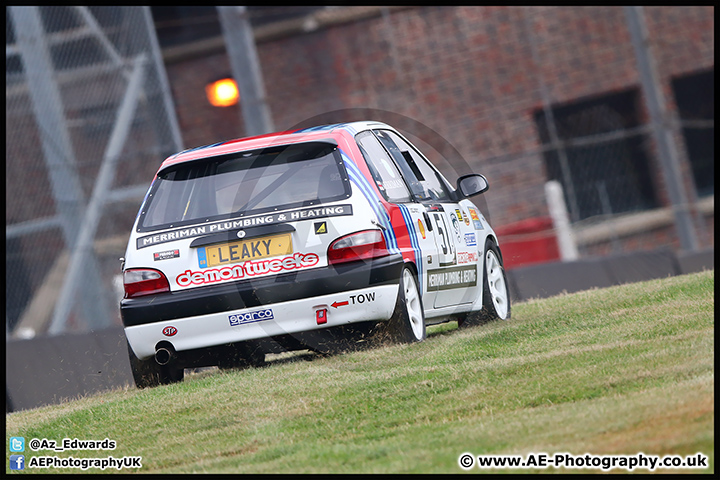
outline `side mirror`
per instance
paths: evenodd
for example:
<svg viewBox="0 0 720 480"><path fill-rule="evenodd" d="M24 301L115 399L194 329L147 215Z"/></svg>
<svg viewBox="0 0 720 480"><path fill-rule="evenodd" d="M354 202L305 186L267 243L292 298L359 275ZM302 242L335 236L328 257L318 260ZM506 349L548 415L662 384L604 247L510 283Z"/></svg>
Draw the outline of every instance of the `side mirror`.
<svg viewBox="0 0 720 480"><path fill-rule="evenodd" d="M457 190L460 194L462 198L466 198L488 191L489 185L485 177L479 174L470 174L460 177L457 181Z"/></svg>

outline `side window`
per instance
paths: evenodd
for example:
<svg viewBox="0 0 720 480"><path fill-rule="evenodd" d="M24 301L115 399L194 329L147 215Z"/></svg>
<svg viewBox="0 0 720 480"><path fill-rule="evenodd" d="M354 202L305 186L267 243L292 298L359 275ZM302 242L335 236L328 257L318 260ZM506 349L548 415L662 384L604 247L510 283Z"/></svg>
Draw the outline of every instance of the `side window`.
<svg viewBox="0 0 720 480"><path fill-rule="evenodd" d="M359 134L355 137L359 147L366 161L377 186L387 201L397 203L410 201L410 194L399 172L383 147L371 132L367 131Z"/></svg>
<svg viewBox="0 0 720 480"><path fill-rule="evenodd" d="M410 183L412 191L420 201L431 201L446 202L451 200L447 190L436 172L418 152L397 134L388 130L373 130L378 138L395 159L406 179L414 179Z"/></svg>

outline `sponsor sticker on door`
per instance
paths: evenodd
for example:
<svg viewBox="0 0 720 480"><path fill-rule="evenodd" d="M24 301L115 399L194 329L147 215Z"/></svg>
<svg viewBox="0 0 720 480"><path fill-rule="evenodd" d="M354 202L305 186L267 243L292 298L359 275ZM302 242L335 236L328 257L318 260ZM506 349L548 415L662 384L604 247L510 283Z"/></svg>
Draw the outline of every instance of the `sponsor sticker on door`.
<svg viewBox="0 0 720 480"><path fill-rule="evenodd" d="M466 246L475 246L477 245L475 233L467 233L464 235L464 239Z"/></svg>
<svg viewBox="0 0 720 480"><path fill-rule="evenodd" d="M468 208L469 213L474 225L475 230L483 230L484 228L482 223L477 212L474 208Z"/></svg>
<svg viewBox="0 0 720 480"><path fill-rule="evenodd" d="M457 288L469 287L477 285L477 267L474 265L469 267L457 267L446 269L429 270L427 275L428 279L428 288L432 290L441 290Z"/></svg>

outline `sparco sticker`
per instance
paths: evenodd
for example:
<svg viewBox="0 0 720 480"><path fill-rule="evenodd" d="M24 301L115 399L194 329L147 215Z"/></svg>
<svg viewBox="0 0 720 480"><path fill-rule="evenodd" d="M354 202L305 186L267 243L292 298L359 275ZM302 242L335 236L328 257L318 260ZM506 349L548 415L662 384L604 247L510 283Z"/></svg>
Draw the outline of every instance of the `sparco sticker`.
<svg viewBox="0 0 720 480"><path fill-rule="evenodd" d="M275 213L231 220L167 231L160 234L148 235L137 238L136 245L138 249L186 238L190 238L204 235L253 226L266 225L312 219L352 215L352 208L350 204L293 210L282 213Z"/></svg>
<svg viewBox="0 0 720 480"><path fill-rule="evenodd" d="M274 319L274 317L272 309L265 309L256 311L237 314L229 315L229 320L230 326L237 326L239 325L257 322L265 320Z"/></svg>

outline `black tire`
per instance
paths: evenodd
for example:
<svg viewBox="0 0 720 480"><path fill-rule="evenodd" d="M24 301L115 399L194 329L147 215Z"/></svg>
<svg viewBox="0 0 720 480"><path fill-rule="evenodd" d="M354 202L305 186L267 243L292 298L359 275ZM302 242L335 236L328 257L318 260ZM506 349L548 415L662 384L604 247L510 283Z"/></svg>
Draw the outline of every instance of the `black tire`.
<svg viewBox="0 0 720 480"><path fill-rule="evenodd" d="M393 341L401 343L411 343L423 341L426 337L426 329L422 299L419 290L415 274L412 269L408 267L404 267L400 279L398 296L394 312L392 316L385 324L386 330L388 335Z"/></svg>
<svg viewBox="0 0 720 480"><path fill-rule="evenodd" d="M459 327L467 327L479 325L496 320L509 320L511 316L511 303L507 279L502 262L502 257L499 249L492 240L488 239L485 245L483 260L483 288L482 292L483 306L482 310L470 313L459 323Z"/></svg>
<svg viewBox="0 0 720 480"><path fill-rule="evenodd" d="M136 385L138 389L149 388L179 382L183 380L184 376L184 369L170 364L166 365L159 365L153 357L146 360L141 360L137 358L128 342L128 348L131 370Z"/></svg>

